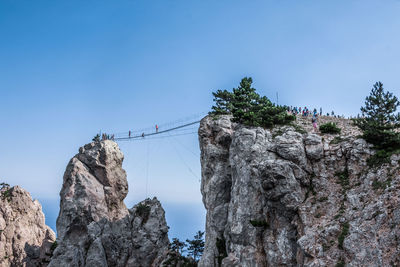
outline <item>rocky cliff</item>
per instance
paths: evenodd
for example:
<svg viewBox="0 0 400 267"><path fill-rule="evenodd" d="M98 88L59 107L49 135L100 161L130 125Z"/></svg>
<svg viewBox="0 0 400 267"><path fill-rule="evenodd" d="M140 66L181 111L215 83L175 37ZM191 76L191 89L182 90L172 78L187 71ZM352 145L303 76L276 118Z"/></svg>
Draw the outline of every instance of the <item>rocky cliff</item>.
<svg viewBox="0 0 400 267"><path fill-rule="evenodd" d="M393 155L390 163L377 168L368 167L367 160L374 152L364 140L357 138L357 130L353 128L347 120L340 120L339 126L345 127L341 136L323 135L311 133L311 123L300 119L296 127L289 126L279 127L270 130L233 124L228 116L222 116L216 119L207 117L202 120L199 131L201 154L202 176L201 190L204 204L207 210L206 225L206 247L199 266L390 266L400 266L400 191L399 156ZM308 127L305 132L298 126L303 124ZM326 121L338 119L322 118Z"/></svg>
<svg viewBox="0 0 400 267"><path fill-rule="evenodd" d="M0 266L47 266L52 253L53 244L55 240L55 234L49 227L45 225L45 218L40 203L36 200L33 201L29 193L17 185L13 187L5 186L0 191Z"/></svg>
<svg viewBox="0 0 400 267"><path fill-rule="evenodd" d="M49 266L53 267L66 266L158 266L167 253L169 243L168 234L168 227L166 223L164 211L160 203L156 198L143 201L131 209L127 209L123 201L129 191L125 172L122 168L123 155L118 146L115 142L107 140L88 144L80 148L79 153L71 159L66 169L63 180L63 184L60 194L61 199L59 215L57 221L58 245Z"/></svg>

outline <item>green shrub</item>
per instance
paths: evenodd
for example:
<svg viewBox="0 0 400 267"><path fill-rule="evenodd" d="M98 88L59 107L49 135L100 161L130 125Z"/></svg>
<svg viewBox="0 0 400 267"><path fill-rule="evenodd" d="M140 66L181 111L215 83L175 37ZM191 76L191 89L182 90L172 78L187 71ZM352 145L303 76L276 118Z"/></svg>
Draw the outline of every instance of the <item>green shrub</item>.
<svg viewBox="0 0 400 267"><path fill-rule="evenodd" d="M328 197L321 197L319 200L320 202L324 202L328 200Z"/></svg>
<svg viewBox="0 0 400 267"><path fill-rule="evenodd" d="M148 219L150 214L151 208L151 207L142 203L139 203L136 209L136 214L143 219L142 222L142 224L147 222Z"/></svg>
<svg viewBox="0 0 400 267"><path fill-rule="evenodd" d="M334 144L338 144L342 142L348 141L350 139L346 138L343 138L339 136L334 137L332 140L331 140L329 144L331 145Z"/></svg>
<svg viewBox="0 0 400 267"><path fill-rule="evenodd" d="M337 127L337 124L332 122L327 122L329 123L322 124L319 128L319 129L321 133L334 134L339 134L341 133L341 129Z"/></svg>
<svg viewBox="0 0 400 267"><path fill-rule="evenodd" d="M308 132L301 126L297 124L293 123L289 124L293 127L294 127L294 130L299 133L302 134L304 134Z"/></svg>
<svg viewBox="0 0 400 267"><path fill-rule="evenodd" d="M250 224L252 224L252 226L257 227L259 227L268 228L269 226L268 222L267 222L264 220L250 220Z"/></svg>
<svg viewBox="0 0 400 267"><path fill-rule="evenodd" d="M376 153L366 160L369 167L378 167L386 163L390 163L390 159L393 154L397 154L400 153L400 149L395 149L397 150L380 150L376 151Z"/></svg>
<svg viewBox="0 0 400 267"><path fill-rule="evenodd" d="M343 244L344 240L348 234L349 232L349 226L348 222L347 222L342 225L342 230L338 238L338 245L339 249L343 249Z"/></svg>
<svg viewBox="0 0 400 267"><path fill-rule="evenodd" d="M386 188L391 186L391 181L390 177L387 181L383 182L379 181L375 179L372 184L372 186L374 190L383 189L383 190L386 189Z"/></svg>
<svg viewBox="0 0 400 267"><path fill-rule="evenodd" d="M335 267L344 267L345 265L345 261L342 259L341 259L336 263Z"/></svg>
<svg viewBox="0 0 400 267"><path fill-rule="evenodd" d="M1 184L0 182L0 190L2 190L1 192L1 196L2 200L5 200L6 199L9 203L12 199L12 197L10 189L10 185L6 183L2 182Z"/></svg>
<svg viewBox="0 0 400 267"><path fill-rule="evenodd" d="M347 190L350 183L349 179L349 175L348 170L346 167L345 170L342 172L338 172L334 174L339 178L339 179L337 183L339 183L345 191L346 190Z"/></svg>

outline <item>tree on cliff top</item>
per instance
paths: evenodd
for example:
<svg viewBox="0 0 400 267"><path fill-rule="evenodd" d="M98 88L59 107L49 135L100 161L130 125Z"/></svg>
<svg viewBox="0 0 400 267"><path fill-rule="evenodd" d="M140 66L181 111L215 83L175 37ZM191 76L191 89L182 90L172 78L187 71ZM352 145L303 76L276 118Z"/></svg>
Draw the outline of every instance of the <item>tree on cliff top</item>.
<svg viewBox="0 0 400 267"><path fill-rule="evenodd" d="M359 127L363 134L363 138L368 142L372 144L378 149L393 150L400 148L400 133L395 130L400 128L400 113L395 113L400 103L395 95L389 92L385 92L381 82L374 83L374 85L369 96L365 99L365 106L361 107L362 117L360 118L354 119L354 124Z"/></svg>
<svg viewBox="0 0 400 267"><path fill-rule="evenodd" d="M219 115L226 114L232 114L233 116L232 121L251 126L260 126L269 128L279 124L287 124L295 119L295 117L287 113L285 106L278 106L272 103L267 97L263 96L261 97L256 91L256 89L251 87L253 81L251 77L246 77L241 80L240 85L231 92L224 90L218 90L213 93L215 105L212 108L211 114Z"/></svg>

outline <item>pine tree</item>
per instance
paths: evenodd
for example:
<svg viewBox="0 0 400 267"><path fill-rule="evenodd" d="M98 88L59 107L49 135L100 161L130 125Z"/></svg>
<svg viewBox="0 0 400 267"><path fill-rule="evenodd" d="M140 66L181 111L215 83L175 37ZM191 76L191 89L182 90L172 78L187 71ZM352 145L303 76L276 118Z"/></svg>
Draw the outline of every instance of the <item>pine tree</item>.
<svg viewBox="0 0 400 267"><path fill-rule="evenodd" d="M354 119L354 124L359 127L363 134L363 138L368 142L374 145L376 148L381 149L392 150L400 148L400 133L395 130L400 128L400 113L395 114L397 108L400 104L396 96L389 92L385 92L381 82L374 83L374 85L369 96L366 97L365 106L361 107L362 117Z"/></svg>
<svg viewBox="0 0 400 267"><path fill-rule="evenodd" d="M185 242L181 242L178 238L173 238L171 243L170 244L170 249L175 252L180 254L181 255L183 254L184 250L185 247L187 246Z"/></svg>
<svg viewBox="0 0 400 267"><path fill-rule="evenodd" d="M260 119L257 117L258 113L257 114L258 107L257 107L260 97L257 93L255 89L251 87L252 83L252 77L248 77L250 78L244 77L240 83L239 87L233 89L233 100L232 107L233 121L236 122L248 125L256 126L260 126Z"/></svg>
<svg viewBox="0 0 400 267"><path fill-rule="evenodd" d="M278 106L274 104L265 96L260 96L252 86L252 77L244 77L237 88L233 88L232 92L225 90L218 90L213 93L215 105L212 108L211 114L219 115L224 114L232 114L232 121L235 122L250 126L258 126L270 128L277 124L287 124L294 120L294 116L290 115L286 112L287 108L283 106Z"/></svg>
<svg viewBox="0 0 400 267"><path fill-rule="evenodd" d="M195 261L197 262L203 253L205 243L203 238L204 232L200 231L198 231L194 237L194 239L192 240L188 240L187 238L186 242L188 243L188 255L192 256Z"/></svg>
<svg viewBox="0 0 400 267"><path fill-rule="evenodd" d="M227 91L228 90L216 90L218 91L212 93L214 97L215 106L212 106L213 112L216 114L230 114L232 111L232 97L233 97L232 93Z"/></svg>

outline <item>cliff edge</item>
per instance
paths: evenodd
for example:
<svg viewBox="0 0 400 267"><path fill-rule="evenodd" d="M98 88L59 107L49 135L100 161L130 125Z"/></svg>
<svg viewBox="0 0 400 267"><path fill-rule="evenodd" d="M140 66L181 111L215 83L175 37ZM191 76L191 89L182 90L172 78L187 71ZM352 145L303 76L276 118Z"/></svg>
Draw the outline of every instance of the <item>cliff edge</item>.
<svg viewBox="0 0 400 267"><path fill-rule="evenodd" d="M319 135L290 126L276 127L271 130L260 128L243 126L232 123L229 116L221 116L214 118L207 116L201 122L199 133L202 173L201 189L204 205L207 210L206 225L206 245L199 266L336 266L400 266L400 203L399 194L400 190L399 155L392 155L390 163L377 168L368 167L367 160L374 152L369 144L357 137L357 129L353 128L348 120L340 120L339 126L346 127L341 136ZM306 124L300 117L298 124ZM332 117L323 120L338 120Z"/></svg>

